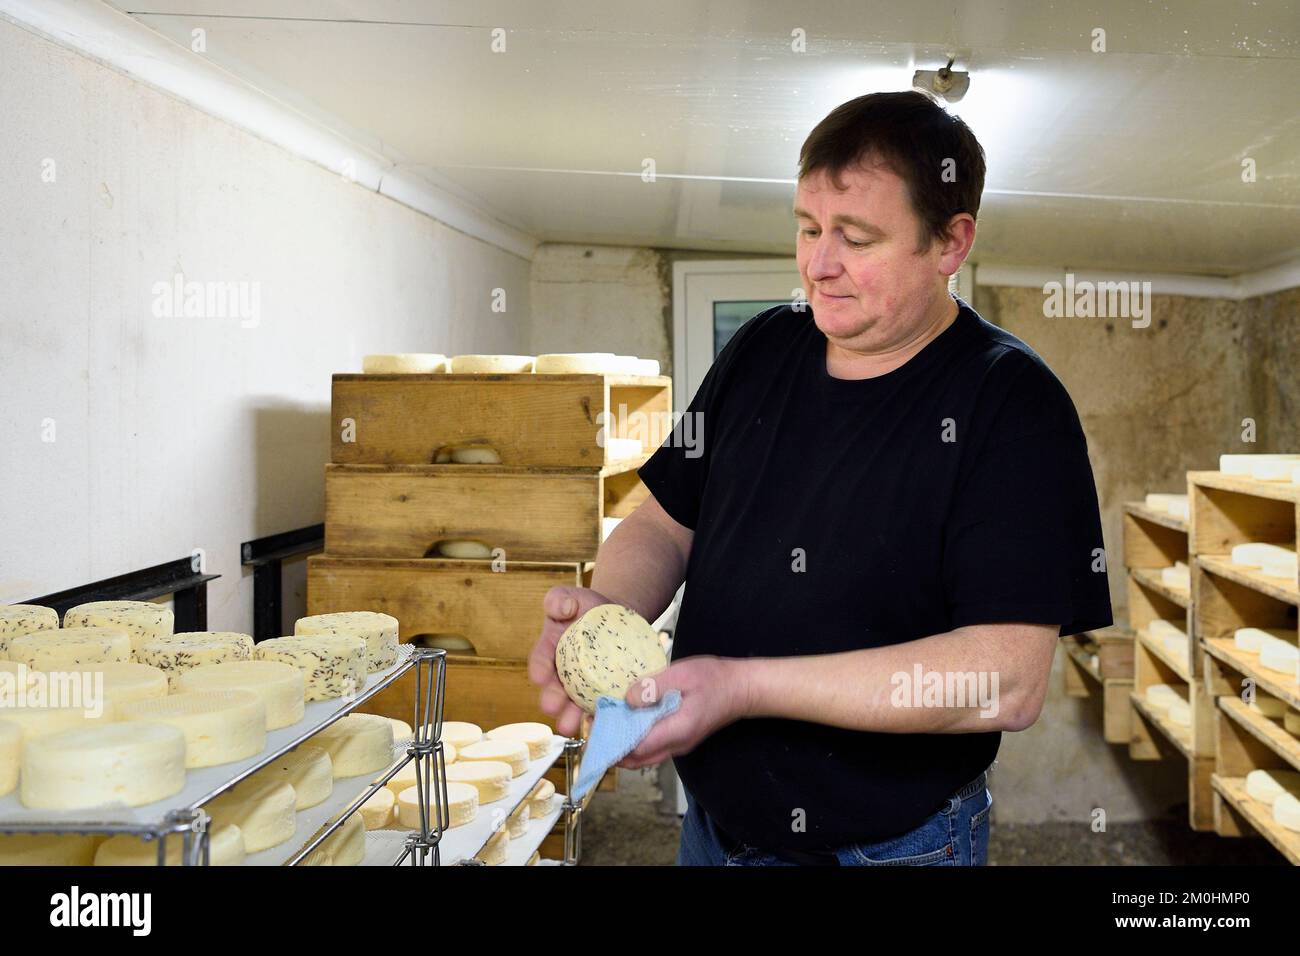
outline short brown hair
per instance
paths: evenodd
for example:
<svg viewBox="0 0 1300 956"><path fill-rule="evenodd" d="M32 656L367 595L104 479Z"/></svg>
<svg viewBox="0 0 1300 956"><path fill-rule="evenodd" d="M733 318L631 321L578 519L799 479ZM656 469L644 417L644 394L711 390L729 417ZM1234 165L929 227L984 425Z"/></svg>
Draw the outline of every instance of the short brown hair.
<svg viewBox="0 0 1300 956"><path fill-rule="evenodd" d="M948 223L955 214L966 213L977 218L986 170L983 150L974 134L961 119L947 112L935 99L919 91L869 93L841 104L816 125L801 147L799 181L816 172L826 172L836 189L844 188L842 174L849 169L875 162L883 164L905 182L914 211L921 220L920 251L927 249L934 239L946 239ZM955 173L954 181L947 181L943 174L948 167Z"/></svg>

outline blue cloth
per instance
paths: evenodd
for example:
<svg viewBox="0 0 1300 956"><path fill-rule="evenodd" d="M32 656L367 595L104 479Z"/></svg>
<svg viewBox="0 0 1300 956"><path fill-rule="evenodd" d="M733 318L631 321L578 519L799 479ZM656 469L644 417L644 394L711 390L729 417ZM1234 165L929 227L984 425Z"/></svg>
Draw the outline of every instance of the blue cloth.
<svg viewBox="0 0 1300 956"><path fill-rule="evenodd" d="M655 705L633 708L623 700L607 696L598 697L593 724L583 752L578 778L571 799L576 803L601 780L606 771L632 752L645 738L656 723L678 710L681 703L680 690L670 690Z"/></svg>

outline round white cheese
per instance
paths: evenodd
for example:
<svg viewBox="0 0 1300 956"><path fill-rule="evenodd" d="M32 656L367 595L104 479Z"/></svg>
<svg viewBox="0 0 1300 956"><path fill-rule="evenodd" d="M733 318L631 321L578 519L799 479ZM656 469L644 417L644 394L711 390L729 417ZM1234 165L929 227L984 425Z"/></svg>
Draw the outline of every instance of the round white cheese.
<svg viewBox="0 0 1300 956"><path fill-rule="evenodd" d="M363 639L347 635L304 635L270 639L257 644L254 653L255 659L276 661L294 666L303 672L305 680L305 700L310 701L327 700L355 696L365 689L368 671L366 643Z"/></svg>
<svg viewBox="0 0 1300 956"><path fill-rule="evenodd" d="M310 742L330 753L335 779L375 773L391 766L395 760L392 726L387 718L371 714L352 713L341 718L315 735Z"/></svg>
<svg viewBox="0 0 1300 956"><path fill-rule="evenodd" d="M362 366L363 374L428 374L443 373L447 371L448 361L446 355L435 353L377 353L364 355Z"/></svg>
<svg viewBox="0 0 1300 956"><path fill-rule="evenodd" d="M593 353L549 353L539 354L535 359L534 371L538 374L604 374L619 371L619 363L613 353L603 352Z"/></svg>
<svg viewBox="0 0 1300 956"><path fill-rule="evenodd" d="M1237 650L1258 654L1267 638L1285 639L1289 632L1279 629L1265 629L1250 627L1237 629L1234 633L1234 645Z"/></svg>
<svg viewBox="0 0 1300 956"><path fill-rule="evenodd" d="M353 814L301 862L305 866L356 866L361 864L364 859L366 846L366 828L360 814Z"/></svg>
<svg viewBox="0 0 1300 956"><path fill-rule="evenodd" d="M294 789L296 797L295 810L304 810L318 805L331 795L333 787L333 764L327 751L310 744L302 744L254 774L268 781L289 783Z"/></svg>
<svg viewBox="0 0 1300 956"><path fill-rule="evenodd" d="M1272 560L1285 560L1289 557L1293 558L1295 553L1293 548L1272 543L1260 542L1249 542L1234 546L1230 553L1231 562L1250 568L1262 568L1265 563Z"/></svg>
<svg viewBox="0 0 1300 956"><path fill-rule="evenodd" d="M646 376L657 377L661 374L661 366L659 360L640 358L636 358L635 374Z"/></svg>
<svg viewBox="0 0 1300 956"><path fill-rule="evenodd" d="M139 806L160 800L179 792L184 785L186 745L184 734L176 727L158 723L106 723L24 740L20 779L20 793L23 804L30 808L57 810L81 809L113 804Z"/></svg>
<svg viewBox="0 0 1300 956"><path fill-rule="evenodd" d="M1257 768L1246 775L1246 791L1250 797L1271 806L1276 799L1286 793L1300 795L1300 772L1276 769L1266 770Z"/></svg>
<svg viewBox="0 0 1300 956"><path fill-rule="evenodd" d="M289 726L301 720L304 714L305 678L302 671L295 667L278 661L262 660L241 660L199 666L180 673L176 682L178 691L228 691L241 690L255 693L262 699L266 713L266 730L273 730Z"/></svg>
<svg viewBox="0 0 1300 956"><path fill-rule="evenodd" d="M0 866L90 866L93 862L98 841L95 836L36 833L0 834Z"/></svg>
<svg viewBox="0 0 1300 956"><path fill-rule="evenodd" d="M94 856L94 865L98 867L111 866L156 866L158 855L157 842L144 840L134 836L121 834L112 837L100 845ZM235 825L227 825L210 831L208 856L209 866L237 866L243 863L246 855L241 831ZM170 834L166 841L166 866L181 866L184 838L179 834Z"/></svg>
<svg viewBox="0 0 1300 956"><path fill-rule="evenodd" d="M73 627L111 627L123 630L128 634L133 653L150 640L171 635L174 629L174 616L172 610L160 604L146 601L100 601L82 604L72 608L65 613L63 623L65 629Z"/></svg>
<svg viewBox="0 0 1300 956"><path fill-rule="evenodd" d="M15 725L22 731L24 741L80 727L88 722L86 711L79 707L28 707L0 708L0 719Z"/></svg>
<svg viewBox="0 0 1300 956"><path fill-rule="evenodd" d="M486 560L492 558L492 548L484 542L472 540L442 540L437 543L437 549L440 556L461 560Z"/></svg>
<svg viewBox="0 0 1300 956"><path fill-rule="evenodd" d="M489 740L505 740L518 741L527 745L529 752L529 759L539 759L546 756L551 750L554 733L550 727L540 722L519 722L500 726L488 731L485 737Z"/></svg>
<svg viewBox="0 0 1300 956"><path fill-rule="evenodd" d="M1191 721L1191 713L1189 703L1180 698L1175 698L1169 701L1167 712L1168 719L1176 726L1190 727Z"/></svg>
<svg viewBox="0 0 1300 956"><path fill-rule="evenodd" d="M0 719L0 796L10 793L16 788L18 782L23 734L19 726L14 723Z"/></svg>
<svg viewBox="0 0 1300 956"><path fill-rule="evenodd" d="M1297 666L1300 661L1300 649L1294 644L1274 638L1268 638L1262 643L1259 653L1259 663L1264 668L1285 673L1294 678L1296 674Z"/></svg>
<svg viewBox="0 0 1300 956"><path fill-rule="evenodd" d="M37 605L20 604L0 605L0 659L6 658L8 642L15 636L42 630L55 630L59 628L59 616L54 609Z"/></svg>
<svg viewBox="0 0 1300 956"><path fill-rule="evenodd" d="M386 786L378 790L362 804L359 810L366 830L374 830L383 829L389 826L393 817L396 798L392 791Z"/></svg>
<svg viewBox="0 0 1300 956"><path fill-rule="evenodd" d="M553 801L556 791L552 781L542 778L534 788L527 798L530 805L532 818L541 819L551 812Z"/></svg>
<svg viewBox="0 0 1300 956"><path fill-rule="evenodd" d="M180 674L196 667L227 662L248 660L252 657L253 643L249 635L236 632L183 632L147 642L136 650L135 660L158 668L166 673L172 690L178 689Z"/></svg>
<svg viewBox="0 0 1300 956"><path fill-rule="evenodd" d="M493 449L480 447L458 447L452 449L448 456L451 464L483 464L496 465L502 463L499 453Z"/></svg>
<svg viewBox="0 0 1300 956"><path fill-rule="evenodd" d="M614 604L606 604L592 608L571 624L558 641L556 651L556 669L569 697L589 713L594 713L597 699L603 695L621 699L638 679L667 668L667 657L654 629L636 611Z"/></svg>
<svg viewBox="0 0 1300 956"><path fill-rule="evenodd" d="M477 816L480 799L478 789L472 784L457 781L447 783L448 830L465 825L473 821ZM415 788L410 788L398 795L398 811L399 819L403 826L413 829L419 829L418 792ZM431 803L430 812L432 817L433 809Z"/></svg>
<svg viewBox="0 0 1300 956"><path fill-rule="evenodd" d="M477 725L472 723L456 721L443 721L440 739L445 743L452 744L458 751L464 747L477 742L483 738L483 730Z"/></svg>
<svg viewBox="0 0 1300 956"><path fill-rule="evenodd" d="M1280 825L1293 832L1300 832L1300 800L1293 793L1283 793L1273 802L1273 819Z"/></svg>
<svg viewBox="0 0 1300 956"><path fill-rule="evenodd" d="M219 765L255 755L266 747L266 710L261 698L251 691L236 690L232 691L193 691L174 694L167 697L129 702L116 707L117 720L128 722L142 721L168 724L182 730L186 741L186 767L191 769Z"/></svg>
<svg viewBox="0 0 1300 956"><path fill-rule="evenodd" d="M491 866L501 865L505 862L511 834L505 826L495 832L475 858Z"/></svg>
<svg viewBox="0 0 1300 956"><path fill-rule="evenodd" d="M399 742L413 738L413 730L410 724L394 718L388 718L393 725L393 729L395 742Z"/></svg>
<svg viewBox="0 0 1300 956"><path fill-rule="evenodd" d="M131 640L124 629L105 626L101 627L78 626L55 631L47 630L16 636L9 642L8 655L11 660L23 663L34 670L49 671L83 670L94 664L129 661L131 657Z"/></svg>
<svg viewBox="0 0 1300 956"><path fill-rule="evenodd" d="M296 827L296 796L293 787L287 782L255 774L209 803L205 808L212 818L214 828L230 825L238 826L243 836L246 853L254 853L282 844L293 837Z"/></svg>
<svg viewBox="0 0 1300 956"><path fill-rule="evenodd" d="M506 821L511 839L522 837L526 834L530 820L530 810L531 806L528 801L523 801L510 815Z"/></svg>
<svg viewBox="0 0 1300 956"><path fill-rule="evenodd" d="M459 749L458 758L459 762L492 761L504 763L510 766L513 778L526 774L530 758L528 745L522 741L514 740L484 740Z"/></svg>
<svg viewBox="0 0 1300 956"><path fill-rule="evenodd" d="M133 662L115 662L95 665L86 668L92 675L92 681L101 679L106 713L113 719L114 708L133 701L161 698L167 695L169 688L167 675L159 669L149 665Z"/></svg>
<svg viewBox="0 0 1300 956"><path fill-rule="evenodd" d="M474 786L478 792L480 805L497 801L508 796L510 782L513 777L513 771L509 764L497 761L462 761L446 768L446 779L449 785L453 782L464 783Z"/></svg>
<svg viewBox="0 0 1300 956"><path fill-rule="evenodd" d="M1253 470L1262 464L1269 461L1280 462L1300 460L1300 455L1284 454L1267 455L1250 453L1252 454L1221 454L1219 460L1221 472L1226 475L1251 476Z"/></svg>
<svg viewBox="0 0 1300 956"><path fill-rule="evenodd" d="M1147 687L1145 694L1145 700L1152 710L1161 713L1167 711L1172 702L1181 698L1177 691L1171 686L1166 684L1157 684Z"/></svg>
<svg viewBox="0 0 1300 956"><path fill-rule="evenodd" d="M450 360L452 373L459 374L485 373L500 374L518 374L534 372L534 357L518 355L499 355L471 354L454 356Z"/></svg>
<svg viewBox="0 0 1300 956"><path fill-rule="evenodd" d="M295 625L295 635L340 635L358 637L365 641L367 649L367 666L371 673L391 666L396 663L399 639L399 621L394 617L384 613L369 611L354 611L323 614L298 619Z"/></svg>

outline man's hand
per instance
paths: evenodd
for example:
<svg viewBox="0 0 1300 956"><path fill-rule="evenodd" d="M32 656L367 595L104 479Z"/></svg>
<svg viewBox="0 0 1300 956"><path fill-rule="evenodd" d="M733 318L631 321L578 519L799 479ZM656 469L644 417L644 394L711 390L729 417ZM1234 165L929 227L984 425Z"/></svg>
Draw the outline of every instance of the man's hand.
<svg viewBox="0 0 1300 956"><path fill-rule="evenodd" d="M545 620L541 634L530 655L529 662L529 679L541 688L540 705L544 712L556 718L556 732L562 736L573 737L577 735L585 713L568 695L559 679L555 666L555 657L558 640L572 622L592 608L604 604L616 603L598 592L587 588L573 587L553 587L546 594L544 600Z"/></svg>
<svg viewBox="0 0 1300 956"><path fill-rule="evenodd" d="M625 698L630 707L640 707L655 703L672 688L681 691L682 701L678 710L655 725L642 743L617 766L634 769L656 765L676 755L688 753L714 732L745 716L748 705L748 688L744 660L699 655L673 663L665 670L637 681L629 690Z"/></svg>

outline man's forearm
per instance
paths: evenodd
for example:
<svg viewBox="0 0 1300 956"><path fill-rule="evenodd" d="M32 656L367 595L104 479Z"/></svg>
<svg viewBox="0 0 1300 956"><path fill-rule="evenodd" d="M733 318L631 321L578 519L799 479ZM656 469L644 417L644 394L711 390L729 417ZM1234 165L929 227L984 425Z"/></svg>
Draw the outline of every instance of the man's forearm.
<svg viewBox="0 0 1300 956"><path fill-rule="evenodd" d="M669 605L685 574L685 559L672 539L649 520L634 512L619 524L599 549L591 587L613 601L632 608L648 621L654 622Z"/></svg>
<svg viewBox="0 0 1300 956"><path fill-rule="evenodd" d="M966 628L895 645L827 655L732 660L731 665L744 690L744 716L788 718L859 730L893 733L958 733L1024 729L1038 717L1055 642L1055 628L1010 624Z"/></svg>

